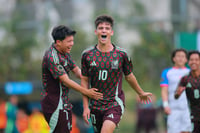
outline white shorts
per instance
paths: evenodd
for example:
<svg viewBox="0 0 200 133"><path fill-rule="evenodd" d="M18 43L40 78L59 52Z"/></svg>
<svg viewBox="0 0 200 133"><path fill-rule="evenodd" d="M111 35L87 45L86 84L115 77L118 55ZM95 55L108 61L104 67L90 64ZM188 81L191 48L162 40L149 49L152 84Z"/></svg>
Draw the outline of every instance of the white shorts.
<svg viewBox="0 0 200 133"><path fill-rule="evenodd" d="M185 131L191 132L192 126L190 116L189 110L187 109L183 110L171 110L171 114L169 116L168 114L167 123L167 132L170 133L179 133L184 131L187 132Z"/></svg>

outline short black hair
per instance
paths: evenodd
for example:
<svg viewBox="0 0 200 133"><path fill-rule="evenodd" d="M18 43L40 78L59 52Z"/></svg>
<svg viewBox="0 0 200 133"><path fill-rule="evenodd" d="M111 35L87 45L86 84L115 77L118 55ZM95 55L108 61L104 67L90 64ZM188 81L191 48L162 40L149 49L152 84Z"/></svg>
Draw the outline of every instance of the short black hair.
<svg viewBox="0 0 200 133"><path fill-rule="evenodd" d="M60 41L64 40L67 36L69 36L73 35L73 37L76 33L77 32L64 25L60 25L55 27L54 27L51 34L55 42L57 41L55 40L60 40Z"/></svg>
<svg viewBox="0 0 200 133"><path fill-rule="evenodd" d="M198 54L200 58L200 52L197 50L192 50L188 52L188 60L189 60L191 55L194 54Z"/></svg>
<svg viewBox="0 0 200 133"><path fill-rule="evenodd" d="M174 65L173 57L174 58L176 54L176 53L181 51L185 53L187 59L187 51L183 48L179 48L174 50L173 49L171 56L171 60Z"/></svg>
<svg viewBox="0 0 200 133"><path fill-rule="evenodd" d="M95 21L95 28L97 28L100 23L106 22L110 23L111 27L115 26L114 25L114 21L112 17L107 15L101 15L97 17Z"/></svg>

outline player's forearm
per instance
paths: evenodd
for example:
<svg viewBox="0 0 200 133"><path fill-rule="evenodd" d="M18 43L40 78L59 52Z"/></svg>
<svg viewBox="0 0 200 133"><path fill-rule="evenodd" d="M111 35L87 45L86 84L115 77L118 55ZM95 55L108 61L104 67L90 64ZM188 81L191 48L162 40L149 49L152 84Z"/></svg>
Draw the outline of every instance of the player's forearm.
<svg viewBox="0 0 200 133"><path fill-rule="evenodd" d="M78 91L84 95L85 95L89 94L86 92L89 91L85 88L81 86L72 80L70 80L67 85L68 85L69 88L73 88L74 90Z"/></svg>
<svg viewBox="0 0 200 133"><path fill-rule="evenodd" d="M77 67L79 66L75 67L72 71L77 78L81 79L81 71L79 67Z"/></svg>
<svg viewBox="0 0 200 133"><path fill-rule="evenodd" d="M86 87L84 88L89 88L88 77L84 76L82 76L81 79L81 86ZM87 97L83 95L83 108L88 108L89 106L88 101L88 97Z"/></svg>
<svg viewBox="0 0 200 133"><path fill-rule="evenodd" d="M161 90L161 96L163 101L168 101L168 88L166 87L162 87Z"/></svg>
<svg viewBox="0 0 200 133"><path fill-rule="evenodd" d="M125 77L126 80L129 84L136 92L139 96L140 95L144 93L144 92L138 83L134 75L133 74L129 74L129 75Z"/></svg>
<svg viewBox="0 0 200 133"><path fill-rule="evenodd" d="M177 99L178 99L180 95L176 93L175 92L174 98Z"/></svg>
<svg viewBox="0 0 200 133"><path fill-rule="evenodd" d="M83 95L87 95L87 91L89 91L87 89L81 86L77 83L74 81L70 79L69 79L67 75L62 75L60 78L60 79L64 85L77 91L83 94Z"/></svg>
<svg viewBox="0 0 200 133"><path fill-rule="evenodd" d="M178 99L182 93L184 91L185 87L178 87L176 91L174 97L176 98L174 99Z"/></svg>
<svg viewBox="0 0 200 133"><path fill-rule="evenodd" d="M168 87L167 87L163 86L165 87L161 87L161 95L163 103L163 106L164 108L169 107L168 98Z"/></svg>
<svg viewBox="0 0 200 133"><path fill-rule="evenodd" d="M84 96L83 97L83 107L84 109L89 107L89 101L88 97Z"/></svg>

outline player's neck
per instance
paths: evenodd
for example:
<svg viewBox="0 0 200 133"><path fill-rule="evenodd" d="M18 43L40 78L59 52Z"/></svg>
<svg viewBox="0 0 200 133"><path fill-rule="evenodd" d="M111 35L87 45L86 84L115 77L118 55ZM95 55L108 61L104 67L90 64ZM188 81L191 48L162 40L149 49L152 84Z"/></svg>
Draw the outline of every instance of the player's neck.
<svg viewBox="0 0 200 133"><path fill-rule="evenodd" d="M60 47L56 44L54 44L55 49L60 53L63 54L65 54Z"/></svg>
<svg viewBox="0 0 200 133"><path fill-rule="evenodd" d="M113 50L113 47L112 43L108 43L110 44L97 44L97 49L102 52L109 52Z"/></svg>
<svg viewBox="0 0 200 133"><path fill-rule="evenodd" d="M174 68L185 68L187 66L183 65L180 65L176 64L175 63Z"/></svg>

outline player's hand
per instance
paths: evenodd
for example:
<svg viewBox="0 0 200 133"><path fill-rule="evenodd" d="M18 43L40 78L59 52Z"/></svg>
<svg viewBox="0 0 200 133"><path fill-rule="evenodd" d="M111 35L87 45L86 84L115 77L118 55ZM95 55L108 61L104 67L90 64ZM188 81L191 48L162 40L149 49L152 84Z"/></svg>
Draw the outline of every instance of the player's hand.
<svg viewBox="0 0 200 133"><path fill-rule="evenodd" d="M148 103L147 104L151 102L152 102L152 97L151 99L152 93L148 92L144 92L144 93L139 95L140 99L141 104L142 103L146 103L144 104Z"/></svg>
<svg viewBox="0 0 200 133"><path fill-rule="evenodd" d="M88 93L87 96L91 98L96 100L103 99L103 94L97 91L99 90L95 88L90 88L92 89L88 89Z"/></svg>
<svg viewBox="0 0 200 133"><path fill-rule="evenodd" d="M165 114L169 115L171 113L171 109L168 107L164 107L164 110Z"/></svg>
<svg viewBox="0 0 200 133"><path fill-rule="evenodd" d="M83 114L83 118L85 122L89 125L89 123L88 119L90 119L90 109L88 108L84 108Z"/></svg>
<svg viewBox="0 0 200 133"><path fill-rule="evenodd" d="M174 96L176 100L177 99L178 99L181 94L186 88L187 87L179 86Z"/></svg>

